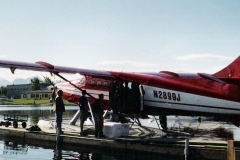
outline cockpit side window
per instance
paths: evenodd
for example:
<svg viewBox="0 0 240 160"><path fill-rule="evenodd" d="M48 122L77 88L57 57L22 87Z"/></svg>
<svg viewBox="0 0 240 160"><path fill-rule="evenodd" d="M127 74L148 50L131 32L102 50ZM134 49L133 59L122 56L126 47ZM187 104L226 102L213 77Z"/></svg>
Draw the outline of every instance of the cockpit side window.
<svg viewBox="0 0 240 160"><path fill-rule="evenodd" d="M90 84L93 88L95 86L95 82L96 81L92 80L91 79Z"/></svg>
<svg viewBox="0 0 240 160"><path fill-rule="evenodd" d="M97 81L97 87L101 87L102 83L101 81Z"/></svg>
<svg viewBox="0 0 240 160"><path fill-rule="evenodd" d="M80 79L80 84L84 85L86 80L86 78L84 77Z"/></svg>
<svg viewBox="0 0 240 160"><path fill-rule="evenodd" d="M104 88L108 88L108 82L106 81L104 82L103 83Z"/></svg>

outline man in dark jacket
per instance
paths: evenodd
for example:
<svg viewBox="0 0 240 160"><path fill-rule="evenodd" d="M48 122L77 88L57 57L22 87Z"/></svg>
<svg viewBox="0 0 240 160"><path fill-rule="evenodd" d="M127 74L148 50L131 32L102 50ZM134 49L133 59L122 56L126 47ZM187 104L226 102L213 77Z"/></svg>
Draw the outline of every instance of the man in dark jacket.
<svg viewBox="0 0 240 160"><path fill-rule="evenodd" d="M121 102L120 94L119 91L120 93L119 89L116 89L114 92L114 97L112 98L111 107L112 111L110 121L113 122L118 122L119 120L119 114Z"/></svg>
<svg viewBox="0 0 240 160"><path fill-rule="evenodd" d="M55 100L56 105L56 109L55 113L56 117L56 126L57 132L62 133L63 133L62 128L62 120L63 112L65 112L65 106L63 102L62 96L63 92L64 91L60 90L56 93L58 94Z"/></svg>
<svg viewBox="0 0 240 160"><path fill-rule="evenodd" d="M82 95L79 100L80 114L80 136L87 135L83 130L83 125L86 120L87 120L88 116L88 99L86 98L86 94L87 94L86 90L82 90Z"/></svg>
<svg viewBox="0 0 240 160"><path fill-rule="evenodd" d="M95 123L95 137L104 137L102 129L103 129L103 111L104 103L103 98L104 100L104 96L103 94L99 94L99 99L95 101L95 102L93 106L93 112Z"/></svg>

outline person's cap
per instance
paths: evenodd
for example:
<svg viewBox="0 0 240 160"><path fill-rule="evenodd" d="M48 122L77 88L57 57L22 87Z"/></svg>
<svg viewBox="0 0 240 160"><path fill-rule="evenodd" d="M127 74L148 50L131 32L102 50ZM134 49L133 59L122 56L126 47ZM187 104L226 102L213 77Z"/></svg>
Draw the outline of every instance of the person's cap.
<svg viewBox="0 0 240 160"><path fill-rule="evenodd" d="M82 94L87 94L86 90L82 90Z"/></svg>
<svg viewBox="0 0 240 160"><path fill-rule="evenodd" d="M102 97L104 96L104 94L100 94L97 96Z"/></svg>
<svg viewBox="0 0 240 160"><path fill-rule="evenodd" d="M63 92L62 90L58 90L58 92L57 92L59 95L64 93Z"/></svg>

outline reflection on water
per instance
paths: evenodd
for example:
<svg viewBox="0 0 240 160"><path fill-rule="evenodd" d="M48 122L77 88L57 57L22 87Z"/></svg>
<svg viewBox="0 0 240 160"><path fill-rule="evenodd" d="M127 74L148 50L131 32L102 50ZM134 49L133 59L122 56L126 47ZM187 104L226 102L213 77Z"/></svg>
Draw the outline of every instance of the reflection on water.
<svg viewBox="0 0 240 160"><path fill-rule="evenodd" d="M56 156L54 156L53 148L50 147L52 146L43 146L30 144L30 145L25 142L23 140L16 138L12 138L4 137L4 140L1 136L0 141L0 159L22 159L26 160L39 159L52 159ZM78 152L70 151L62 151L62 155L63 159L79 159L77 158L79 154ZM2 155L1 153L2 151Z"/></svg>
<svg viewBox="0 0 240 160"><path fill-rule="evenodd" d="M24 155L22 154L27 154L28 149L27 145L21 145L20 143L20 145L16 142L14 142L4 141L4 145L3 154L11 154L9 155L16 154L20 154Z"/></svg>
<svg viewBox="0 0 240 160"><path fill-rule="evenodd" d="M136 159L143 160L150 159L157 159L158 155L152 154L141 153L132 151L124 151L126 150L121 151L107 148L101 148L94 146L86 146L82 145L78 146L74 146L73 148L67 148L59 142L55 145L50 143L41 142L37 142L29 140L20 139L18 138L16 139L5 137L4 138L0 136L0 154L3 147L2 152L5 155L0 155L0 160L1 158L8 159L36 159L37 156L39 160L40 159L76 159L83 160L87 159L92 160L115 160ZM17 106L0 106L0 121L3 120L3 114L8 114L29 115L27 125L33 125L37 124L39 120L44 119L51 120L55 120L54 114L49 106L42 107L22 106L21 107ZM67 106L64 115L64 120L70 120L77 111L78 107L74 106L70 107ZM170 158L174 160L174 157Z"/></svg>
<svg viewBox="0 0 240 160"><path fill-rule="evenodd" d="M64 146L65 145L58 141L55 147L51 144L47 145L33 144L38 142L26 142L22 139L16 138L12 138L4 137L4 139L0 136L0 159L22 159L26 160L39 159L48 159L61 160L63 159L80 160L134 160L159 159L160 156L162 160L178 160L179 158L183 159L183 157L170 156L162 155L151 153L151 154L143 152L139 152L122 150L110 149L83 145L74 147L74 149L69 149Z"/></svg>

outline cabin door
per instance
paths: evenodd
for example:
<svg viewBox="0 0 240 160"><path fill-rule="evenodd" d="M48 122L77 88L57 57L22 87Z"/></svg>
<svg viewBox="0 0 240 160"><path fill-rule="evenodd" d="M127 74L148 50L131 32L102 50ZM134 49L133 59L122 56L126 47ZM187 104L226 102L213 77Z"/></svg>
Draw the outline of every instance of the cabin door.
<svg viewBox="0 0 240 160"><path fill-rule="evenodd" d="M143 109L144 97L144 93L142 85L137 84L139 83L131 82L127 82L121 83L117 81L114 82L110 84L109 97L110 106L113 110L114 109L119 112L133 112L142 111Z"/></svg>

